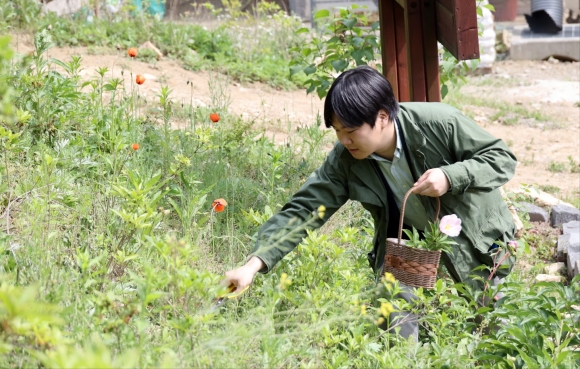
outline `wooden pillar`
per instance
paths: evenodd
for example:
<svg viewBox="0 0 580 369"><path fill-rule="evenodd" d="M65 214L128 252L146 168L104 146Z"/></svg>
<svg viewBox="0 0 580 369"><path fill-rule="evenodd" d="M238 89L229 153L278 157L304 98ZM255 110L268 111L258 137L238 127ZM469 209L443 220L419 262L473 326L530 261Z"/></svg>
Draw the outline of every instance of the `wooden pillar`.
<svg viewBox="0 0 580 369"><path fill-rule="evenodd" d="M423 102L427 101L426 94L425 69L425 61L423 49L424 45L423 36L422 8L420 0L406 0L404 16L406 33L407 47L407 57L409 68L409 81L411 101L418 101Z"/></svg>
<svg viewBox="0 0 580 369"><path fill-rule="evenodd" d="M383 70L383 74L391 84L395 98L400 101L399 90L398 72L397 53L395 32L395 22L394 7L396 3L395 0L381 0L378 5L379 9L379 16L381 20L380 30L382 63Z"/></svg>
<svg viewBox="0 0 580 369"><path fill-rule="evenodd" d="M423 29L424 50L425 62L425 78L427 94L427 101L441 101L439 66L439 57L437 41L436 26L436 17L435 2L432 0L422 0L422 12L424 28Z"/></svg>
<svg viewBox="0 0 580 369"><path fill-rule="evenodd" d="M438 63L438 56L435 25L435 10L433 4L429 8L430 0L380 0L379 5L379 14L381 21L381 36L383 67L383 72L386 78L391 82L395 96L400 102L415 101L440 101ZM430 21L425 24L426 19Z"/></svg>
<svg viewBox="0 0 580 369"><path fill-rule="evenodd" d="M408 59L407 45L406 26L404 20L405 17L404 12L404 8L398 4L394 4L394 12L396 21L395 28L395 34L397 53L397 67L399 84L398 88L400 100L402 102L413 101L411 96L410 83L409 84L410 79Z"/></svg>

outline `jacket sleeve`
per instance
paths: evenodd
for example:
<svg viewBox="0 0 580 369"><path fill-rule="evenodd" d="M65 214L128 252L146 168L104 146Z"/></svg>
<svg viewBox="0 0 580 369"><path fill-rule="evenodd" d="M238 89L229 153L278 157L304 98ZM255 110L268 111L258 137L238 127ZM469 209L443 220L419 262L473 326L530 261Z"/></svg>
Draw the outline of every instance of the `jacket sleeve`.
<svg viewBox="0 0 580 369"><path fill-rule="evenodd" d="M443 127L446 132L441 132L447 139L450 154L454 157L452 163L440 167L449 179L452 194L457 195L470 191L491 191L503 185L514 176L517 159L501 139L496 138L458 111L447 122Z"/></svg>
<svg viewBox="0 0 580 369"><path fill-rule="evenodd" d="M348 199L348 188L346 171L342 168L338 160L343 149L338 143L328 156L320 168L312 173L301 188L293 196L289 202L284 205L280 212L272 217L260 227L255 247L248 257L257 256L263 261L266 267L259 272L263 273L270 271L276 263L297 246L307 234L307 231L322 226ZM322 220L314 215L321 204L326 208Z"/></svg>

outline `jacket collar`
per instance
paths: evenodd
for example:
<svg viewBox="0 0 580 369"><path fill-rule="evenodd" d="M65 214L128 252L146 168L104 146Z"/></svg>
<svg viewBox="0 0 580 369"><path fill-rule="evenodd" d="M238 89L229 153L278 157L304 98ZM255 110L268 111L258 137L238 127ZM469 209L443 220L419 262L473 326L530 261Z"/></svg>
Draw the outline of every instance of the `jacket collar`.
<svg viewBox="0 0 580 369"><path fill-rule="evenodd" d="M404 112L400 110L398 115L397 120L399 124L399 128L403 131L404 140L407 147L410 151L419 151L422 147L426 145L426 140L423 134L412 120Z"/></svg>

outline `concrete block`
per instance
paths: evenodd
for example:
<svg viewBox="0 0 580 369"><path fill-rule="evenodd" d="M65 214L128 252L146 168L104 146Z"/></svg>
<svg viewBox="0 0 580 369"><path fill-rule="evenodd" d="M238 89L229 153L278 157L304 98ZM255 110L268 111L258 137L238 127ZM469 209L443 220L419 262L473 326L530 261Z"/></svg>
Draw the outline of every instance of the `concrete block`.
<svg viewBox="0 0 580 369"><path fill-rule="evenodd" d="M81 9L83 5L88 5L89 2L86 0L53 0L43 6L43 11L46 12L50 11L55 13L59 16L71 14L75 13Z"/></svg>
<svg viewBox="0 0 580 369"><path fill-rule="evenodd" d="M580 252L580 233L572 233L570 234L566 234L562 235L558 238L557 247L557 260L565 260L566 254L570 252Z"/></svg>
<svg viewBox="0 0 580 369"><path fill-rule="evenodd" d="M567 268L569 277L572 278L580 272L580 270L578 270L577 263L580 262L580 252L569 252L567 255Z"/></svg>
<svg viewBox="0 0 580 369"><path fill-rule="evenodd" d="M545 274L538 274L535 278L536 282L561 282L563 278L560 276L551 275Z"/></svg>
<svg viewBox="0 0 580 369"><path fill-rule="evenodd" d="M563 226L563 234L580 233L580 221L569 221L571 222L564 223Z"/></svg>
<svg viewBox="0 0 580 369"><path fill-rule="evenodd" d="M561 273L559 272L563 270L566 268L566 264L563 262L556 262L558 263L553 263L549 265L546 267L545 268L546 273L550 275L558 275Z"/></svg>
<svg viewBox="0 0 580 369"><path fill-rule="evenodd" d="M523 202L518 204L518 210L528 213L530 219L528 220L535 222L545 222L549 221L549 213L542 208L533 204Z"/></svg>
<svg viewBox="0 0 580 369"><path fill-rule="evenodd" d="M551 212L551 227L558 227L563 224L571 221L580 220L580 212L577 208L559 204L552 207Z"/></svg>
<svg viewBox="0 0 580 369"><path fill-rule="evenodd" d="M580 44L579 25L565 24L561 32L555 35L537 34L531 32L527 25L514 27L511 40L510 55L511 60L544 60L552 56L576 61L580 61Z"/></svg>

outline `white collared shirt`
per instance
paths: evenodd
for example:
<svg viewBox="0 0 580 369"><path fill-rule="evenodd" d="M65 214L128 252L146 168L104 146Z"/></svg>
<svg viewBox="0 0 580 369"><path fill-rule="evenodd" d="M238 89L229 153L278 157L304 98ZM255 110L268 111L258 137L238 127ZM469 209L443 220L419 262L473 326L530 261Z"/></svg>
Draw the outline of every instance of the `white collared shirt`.
<svg viewBox="0 0 580 369"><path fill-rule="evenodd" d="M402 202L407 191L413 186L414 182L405 154L400 137L398 126L395 123L395 130L397 139L395 152L392 162L373 153L368 157L377 161L381 170L393 193L395 200L400 211ZM417 195L411 194L407 200L404 217L404 223L409 226L414 226L417 230L424 231L428 226L429 220L423 204Z"/></svg>

